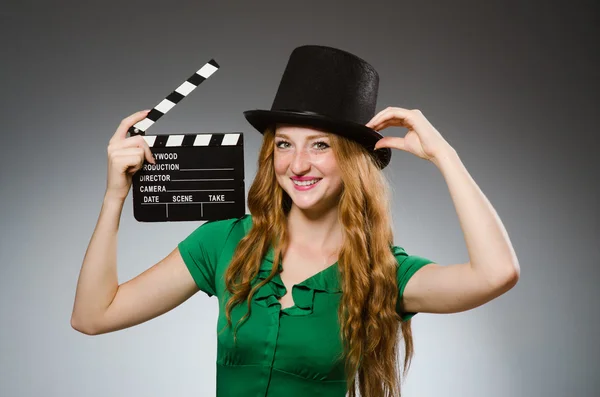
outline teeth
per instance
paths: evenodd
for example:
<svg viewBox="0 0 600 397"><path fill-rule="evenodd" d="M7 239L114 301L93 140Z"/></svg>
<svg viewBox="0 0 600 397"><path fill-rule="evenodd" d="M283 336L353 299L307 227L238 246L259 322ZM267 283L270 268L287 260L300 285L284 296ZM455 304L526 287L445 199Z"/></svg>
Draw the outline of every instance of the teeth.
<svg viewBox="0 0 600 397"><path fill-rule="evenodd" d="M293 180L293 183L299 186L307 186L312 185L318 182L320 180L318 179L313 179L315 180L307 181L299 181Z"/></svg>

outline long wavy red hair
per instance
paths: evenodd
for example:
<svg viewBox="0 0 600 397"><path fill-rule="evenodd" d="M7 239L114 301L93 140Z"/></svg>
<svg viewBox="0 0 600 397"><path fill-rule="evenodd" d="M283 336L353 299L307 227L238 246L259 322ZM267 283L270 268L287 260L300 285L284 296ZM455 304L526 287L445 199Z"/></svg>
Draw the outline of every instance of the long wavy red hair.
<svg viewBox="0 0 600 397"><path fill-rule="evenodd" d="M338 257L342 294L338 315L345 356L345 364L349 397L364 396L400 397L400 377L398 353L400 328L404 345L404 376L408 370L414 353L410 320L402 321L396 310L398 291L396 274L397 262L390 249L393 241L388 183L373 157L358 143L335 134L329 134L333 151L342 173L343 189L339 203L339 220L343 227L343 243ZM239 243L225 275L226 289L232 294L226 305L227 326L231 326L231 310L246 301L248 311L235 326L241 325L250 315L250 303L255 292L274 277L288 242L287 216L292 204L291 199L278 183L274 171L274 126L265 131L259 155L257 174L248 192L248 207L252 215L253 225L250 231ZM274 265L268 278L252 288L251 283L257 275L261 261L271 244L274 248Z"/></svg>

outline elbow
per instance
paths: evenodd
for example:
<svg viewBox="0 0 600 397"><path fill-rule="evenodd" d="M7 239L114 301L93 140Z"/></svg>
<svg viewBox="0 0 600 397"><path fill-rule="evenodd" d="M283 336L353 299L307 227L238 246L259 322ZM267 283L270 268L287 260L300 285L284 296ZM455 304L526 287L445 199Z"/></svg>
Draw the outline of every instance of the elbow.
<svg viewBox="0 0 600 397"><path fill-rule="evenodd" d="M514 265L510 267L510 270L507 277L506 283L512 288L517 284L520 278L520 265L516 262Z"/></svg>
<svg viewBox="0 0 600 397"><path fill-rule="evenodd" d="M519 266L515 265L508 270L501 277L497 277L496 281L494 284L495 288L499 290L503 293L513 288L518 282L520 278L520 273Z"/></svg>
<svg viewBox="0 0 600 397"><path fill-rule="evenodd" d="M72 328L77 331L86 335L92 336L94 335L98 335L98 334L97 330L93 327L86 323L81 321L74 316L72 316L70 322Z"/></svg>
<svg viewBox="0 0 600 397"><path fill-rule="evenodd" d="M520 278L520 274L516 271L515 271L508 276L505 281L505 285L507 289L508 290L509 290L516 286Z"/></svg>

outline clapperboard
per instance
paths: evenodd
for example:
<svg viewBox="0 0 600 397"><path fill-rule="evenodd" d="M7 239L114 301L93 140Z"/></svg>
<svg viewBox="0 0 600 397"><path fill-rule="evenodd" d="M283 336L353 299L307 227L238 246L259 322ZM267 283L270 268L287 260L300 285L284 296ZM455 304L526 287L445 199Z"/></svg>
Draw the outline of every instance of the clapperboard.
<svg viewBox="0 0 600 397"><path fill-rule="evenodd" d="M145 135L145 131L167 112L193 91L197 86L219 69L219 65L212 59L201 68L149 112L145 119L137 123L129 129L130 135L143 135L151 150L157 164L145 162L141 170L133 175L133 206L135 219L141 222L193 221L216 220L241 217L245 212L244 153L243 133L239 132L231 133L198 133L151 135Z"/></svg>

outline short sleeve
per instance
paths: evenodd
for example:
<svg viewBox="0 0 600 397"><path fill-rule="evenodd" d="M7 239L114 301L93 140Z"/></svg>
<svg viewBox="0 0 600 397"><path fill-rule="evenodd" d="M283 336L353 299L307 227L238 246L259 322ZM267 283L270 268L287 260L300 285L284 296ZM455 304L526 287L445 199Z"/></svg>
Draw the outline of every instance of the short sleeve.
<svg viewBox="0 0 600 397"><path fill-rule="evenodd" d="M402 321L406 321L412 318L416 313L409 313L402 312L401 303L404 290L410 278L422 267L427 264L436 262L420 256L407 254L403 247L393 246L392 251L398 263L397 275L398 289L397 312L400 314Z"/></svg>
<svg viewBox="0 0 600 397"><path fill-rule="evenodd" d="M218 261L232 227L232 225L235 219L229 220L209 221L201 225L182 241L178 245L179 250L184 262L191 274L199 289L204 292L210 297L216 294L215 280Z"/></svg>

